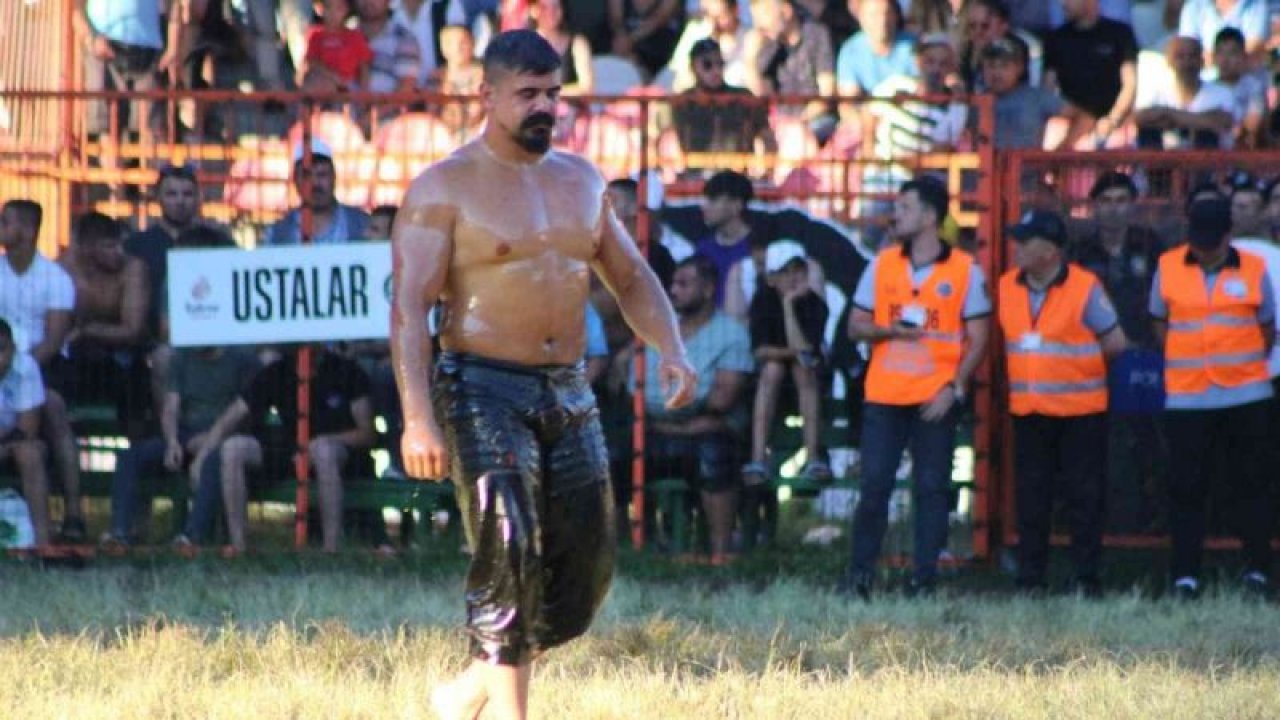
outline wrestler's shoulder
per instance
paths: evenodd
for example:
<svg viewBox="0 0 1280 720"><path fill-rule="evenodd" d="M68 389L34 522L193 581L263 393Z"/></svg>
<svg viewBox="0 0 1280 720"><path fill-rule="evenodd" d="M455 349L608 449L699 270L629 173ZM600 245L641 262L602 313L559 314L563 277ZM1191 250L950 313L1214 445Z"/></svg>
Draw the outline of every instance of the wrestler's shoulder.
<svg viewBox="0 0 1280 720"><path fill-rule="evenodd" d="M464 152L464 148L459 148L449 155L425 168L410 184L406 194L405 205L452 203L453 199L452 191L465 176L474 161Z"/></svg>
<svg viewBox="0 0 1280 720"><path fill-rule="evenodd" d="M603 183L603 177L600 171L589 159L571 152L559 150L552 150L548 155L548 159L556 171L579 175L585 178Z"/></svg>

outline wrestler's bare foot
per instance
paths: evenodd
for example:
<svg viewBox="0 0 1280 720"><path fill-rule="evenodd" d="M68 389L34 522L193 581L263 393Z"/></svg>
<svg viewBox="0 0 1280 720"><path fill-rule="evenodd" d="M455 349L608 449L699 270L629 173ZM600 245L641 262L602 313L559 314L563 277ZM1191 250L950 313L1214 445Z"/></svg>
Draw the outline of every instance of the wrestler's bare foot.
<svg viewBox="0 0 1280 720"><path fill-rule="evenodd" d="M441 720L477 720L488 699L482 684L473 672L465 671L451 681L440 685L433 689L430 695L431 707Z"/></svg>

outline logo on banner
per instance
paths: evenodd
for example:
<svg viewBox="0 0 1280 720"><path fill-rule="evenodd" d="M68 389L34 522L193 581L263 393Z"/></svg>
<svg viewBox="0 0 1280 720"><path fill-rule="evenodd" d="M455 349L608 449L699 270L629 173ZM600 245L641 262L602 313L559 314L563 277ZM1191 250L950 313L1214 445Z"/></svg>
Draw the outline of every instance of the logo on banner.
<svg viewBox="0 0 1280 720"><path fill-rule="evenodd" d="M220 306L206 301L212 293L212 286L207 277L202 274L192 286L189 293L189 300L183 305L188 317L194 320L205 320L217 316Z"/></svg>

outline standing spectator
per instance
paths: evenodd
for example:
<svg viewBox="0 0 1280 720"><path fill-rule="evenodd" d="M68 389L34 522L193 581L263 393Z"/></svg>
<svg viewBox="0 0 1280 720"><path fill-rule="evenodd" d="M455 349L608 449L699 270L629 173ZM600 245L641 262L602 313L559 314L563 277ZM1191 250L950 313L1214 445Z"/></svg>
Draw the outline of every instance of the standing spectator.
<svg viewBox="0 0 1280 720"><path fill-rule="evenodd" d="M1113 306L1094 274L1064 260L1067 232L1060 215L1033 210L1008 231L1015 242L1015 267L1001 277L999 316L1005 344L1013 423L1018 535L1018 588L1029 591L1045 590L1054 501L1060 483L1066 498L1071 530L1076 589L1086 596L1099 596L1104 514L1108 392L1106 359L1123 351L1127 342Z"/></svg>
<svg viewBox="0 0 1280 720"><path fill-rule="evenodd" d="M477 97L483 78L483 68L475 55L475 43L471 30L464 26L449 26L441 30L440 42L445 58L444 66L437 71L436 86L440 93L447 95ZM447 103L440 111L441 121L462 138L467 138L482 125L486 116L482 101L459 101Z"/></svg>
<svg viewBox="0 0 1280 720"><path fill-rule="evenodd" d="M1252 254L1262 259L1266 268L1268 277L1272 284L1272 294L1280 298L1280 247L1273 242L1266 214L1265 188L1253 182L1239 183L1233 188L1229 198L1231 209L1231 245L1238 250ZM1280 386L1280 348L1273 347L1269 361L1269 374L1274 385Z"/></svg>
<svg viewBox="0 0 1280 720"><path fill-rule="evenodd" d="M595 86L590 45L586 38L571 31L563 9L562 0L530 0L529 11L533 28L548 41L562 58L561 74L562 94L567 96L592 94Z"/></svg>
<svg viewBox="0 0 1280 720"><path fill-rule="evenodd" d="M725 81L725 60L715 40L706 38L697 42L691 50L691 62L697 82L695 87L685 91L672 101L672 124L682 152L687 154L770 155L777 152L777 143L769 123L767 106L752 101L754 97L748 89L728 85ZM685 158L685 168L694 172L706 169L695 159ZM739 96L743 101L735 101Z"/></svg>
<svg viewBox="0 0 1280 720"><path fill-rule="evenodd" d="M748 29L743 23L738 0L701 0L702 15L686 24L667 67L673 74L672 90L682 92L695 86L697 81L696 68L697 59L693 54L694 47L702 47L701 41L709 39L715 42L725 62L722 72L724 83L735 86L746 86L747 78L743 56L745 39Z"/></svg>
<svg viewBox="0 0 1280 720"><path fill-rule="evenodd" d="M1267 113L1267 88L1264 74L1249 72L1244 37L1236 28L1223 28L1214 38L1213 51L1213 69L1216 73L1216 81L1231 92L1235 100L1234 116L1238 119L1234 145L1242 149L1251 149L1259 146L1263 121Z"/></svg>
<svg viewBox="0 0 1280 720"><path fill-rule="evenodd" d="M399 0L394 11L394 22L409 30L418 42L421 63L418 74L418 86L428 87L435 71L444 61L439 41L439 36L443 28L450 25L467 25L468 17L462 3L457 0ZM503 15L505 24L508 12L512 18L518 18L518 27L523 29L528 20L527 4L517 2L510 5ZM510 29L504 25L503 30Z"/></svg>
<svg viewBox="0 0 1280 720"><path fill-rule="evenodd" d="M312 230L311 243L316 244L330 244L351 242L362 237L369 220L367 214L358 208L339 203L335 194L337 180L332 150L320 140L313 139L311 146L311 163L309 168L305 167L302 144L294 148L294 183L304 207L310 207ZM303 238L303 207L292 210L270 227L264 240L264 245L301 245Z"/></svg>
<svg viewBox="0 0 1280 720"><path fill-rule="evenodd" d="M1194 147L1203 149L1230 148L1237 123L1235 99L1231 91L1217 83L1202 81L1203 58L1200 42L1193 37L1171 38L1166 49L1166 56L1172 72L1165 84L1146 83L1140 90L1134 120L1138 127L1138 147L1143 148L1161 148L1170 149Z"/></svg>
<svg viewBox="0 0 1280 720"><path fill-rule="evenodd" d="M45 447L40 438L41 408L46 398L39 367L33 358L15 344L14 335L10 324L0 316L0 468L16 467L31 518L37 549L50 544L50 523L48 503L49 488L45 465Z"/></svg>
<svg viewBox="0 0 1280 720"><path fill-rule="evenodd" d="M417 39L407 28L393 20L390 0L355 0L358 21L357 28L363 35L370 52L370 62L367 82L361 85L361 89L379 93L404 92L413 90L417 86L418 76L421 65L421 51Z"/></svg>
<svg viewBox="0 0 1280 720"><path fill-rule="evenodd" d="M72 325L75 302L75 288L71 278L61 266L42 255L36 245L42 221L42 207L31 200L9 200L0 214L0 242L5 248L4 261L0 263L0 320L6 320L19 357L30 356L41 370L42 380L59 354ZM79 542L85 539L78 454L65 399L56 389L46 388L41 405L42 418L37 424L52 455L65 496L65 513L62 534L64 540Z"/></svg>
<svg viewBox="0 0 1280 720"><path fill-rule="evenodd" d="M139 540L134 521L139 511L140 485L145 479L159 475L165 471L180 472L190 460L203 452L209 431L224 409L235 400L246 378L253 376L258 368L256 357L245 349L208 348L181 348L174 353L168 377L159 434L133 442L129 448L118 453L115 474L113 478L110 528L100 541L103 546L124 549Z"/></svg>
<svg viewBox="0 0 1280 720"><path fill-rule="evenodd" d="M683 24L681 0L608 0L609 22L612 34L612 54L632 60L651 80L671 59Z"/></svg>
<svg viewBox="0 0 1280 720"><path fill-rule="evenodd" d="M350 11L348 0L325 0L322 24L312 27L307 36L307 51L302 65L298 70L297 83L305 89L323 93L333 93L369 87L370 70L373 54L364 35L360 31L347 28L345 24Z"/></svg>
<svg viewBox="0 0 1280 720"><path fill-rule="evenodd" d="M1058 88L1063 98L1082 111L1074 120L1059 148L1068 150L1081 138L1092 133L1095 145L1100 147L1114 131L1123 126L1133 108L1137 89L1137 41L1131 26L1100 16L1099 0L1064 0L1067 22L1052 32L1046 43L1044 60L1046 85Z"/></svg>
<svg viewBox="0 0 1280 720"><path fill-rule="evenodd" d="M829 311L825 300L809 285L809 270L803 247L794 241L780 240L768 245L765 263L766 282L758 286L751 302L749 316L751 346L759 371L752 421L751 459L743 468L744 485L758 486L768 482L767 446L781 392L789 384L794 388L803 422L803 438L806 460L800 475L820 481L830 479L831 471L821 444L821 410L824 333Z"/></svg>
<svg viewBox="0 0 1280 720"><path fill-rule="evenodd" d="M1235 528L1244 546L1246 570L1241 582L1247 590L1265 594L1269 583L1272 504L1269 481L1263 467L1271 437L1268 422L1272 387L1268 380L1267 356L1275 340L1275 300L1263 259L1235 249L1228 242L1231 226L1229 203L1221 197L1197 200L1189 206L1188 246L1172 249L1162 256L1152 290L1149 308L1164 346L1167 396L1165 419L1171 454L1170 482L1173 592L1180 597L1195 598L1200 591L1201 555L1206 523L1206 499L1212 486L1229 490Z"/></svg>
<svg viewBox="0 0 1280 720"><path fill-rule="evenodd" d="M73 6L72 25L75 33L84 47L85 75L85 90L98 91L109 89L124 92L143 92L156 89L157 73L168 72L176 77L182 57L181 39L184 22L183 12L170 12L166 36L161 24L162 14L160 0L76 0ZM146 125L159 133L164 129L160 117L153 113L150 101L138 100L136 113L130 113L124 101L116 110L127 121L120 126L136 129ZM91 102L89 110L89 124L91 133L106 133L110 127L107 106Z"/></svg>
<svg viewBox="0 0 1280 720"><path fill-rule="evenodd" d="M1239 29L1245 40L1245 50L1252 60L1251 65L1260 65L1270 33L1270 20L1267 0L1185 0L1182 5L1177 28L1177 35L1196 39L1202 48L1212 47L1216 37L1222 29L1229 27Z"/></svg>
<svg viewBox="0 0 1280 720"><path fill-rule="evenodd" d="M982 52L982 73L986 90L996 95L995 110L995 146L1000 149L1040 149L1043 144L1046 122L1056 116L1074 118L1079 112L1051 91L1027 83L1026 47L1017 37L1010 35L988 45Z"/></svg>
<svg viewBox="0 0 1280 720"><path fill-rule="evenodd" d="M708 527L712 565L727 564L740 484L738 451L745 422L742 410L747 380L753 369L748 333L741 324L716 310L714 298L718 274L716 266L706 257L695 255L678 264L670 292L689 362L697 371L697 387L693 404L678 411L664 408L657 363L647 363L646 398L648 424L646 441L647 465L653 473L679 473L700 496Z"/></svg>
<svg viewBox="0 0 1280 720"><path fill-rule="evenodd" d="M1162 382L1163 356L1155 338L1147 307L1153 278L1165 246L1151 229L1135 221L1134 214L1139 189L1129 175L1111 171L1100 176L1090 190L1094 227L1074 244L1071 253L1073 261L1099 278L1113 305L1130 346L1110 365L1108 495L1109 522L1112 529L1126 534L1153 530L1160 499L1163 471L1167 463L1167 448L1156 417L1163 408Z"/></svg>
<svg viewBox="0 0 1280 720"><path fill-rule="evenodd" d="M864 272L856 288L847 331L852 338L872 345L866 384L862 440L863 484L854 519L851 562L843 589L865 599L871 596L875 568L887 523L889 501L903 450L910 446L914 467L914 500L915 514L913 592L932 593L936 579L938 558L946 542L951 470L959 409L969 392L970 382L985 351L991 305L983 273L972 256L941 241L938 233L948 212L950 198L944 184L925 177L902 185L894 211L894 233L902 242L882 250Z"/></svg>
<svg viewBox="0 0 1280 720"><path fill-rule="evenodd" d="M707 258L718 269L714 299L716 308L724 308L731 317L744 322L747 316L748 300L740 287L726 287L729 276L735 265L749 260L751 252L750 238L754 228L747 222L747 208L754 195L754 189L750 180L742 174L732 171L722 171L709 178L703 188L703 218L712 234L697 240L694 252Z"/></svg>
<svg viewBox="0 0 1280 720"><path fill-rule="evenodd" d="M904 30L901 10L897 0L851 0L850 5L855 8L862 29L846 41L840 48L836 63L837 86L841 95L866 96L891 77L904 75L911 76L916 73L915 54L915 36Z"/></svg>
<svg viewBox="0 0 1280 720"><path fill-rule="evenodd" d="M258 471L257 480L270 483L292 475L298 415L296 361L288 355L260 370L210 428L190 469L199 484L186 539L199 540L206 532L210 505L216 505L216 488L221 487L231 548L238 553L246 549L248 485L250 471ZM342 475L371 474L371 461L368 451L376 440L368 378L356 364L330 351L319 352L310 387L310 418L312 435L306 452L315 475L324 551L337 552L341 540L343 505ZM238 434L238 427L248 421L251 434Z"/></svg>
<svg viewBox="0 0 1280 720"><path fill-rule="evenodd" d="M835 92L834 55L829 34L821 25L811 20L795 0L752 0L752 15L756 26L748 33L744 47L744 60L747 70L747 88L757 95L833 96ZM788 107L779 108L779 112L788 116L800 116L805 120L811 133L823 144L834 132L837 119L826 102L814 100L800 110Z"/></svg>

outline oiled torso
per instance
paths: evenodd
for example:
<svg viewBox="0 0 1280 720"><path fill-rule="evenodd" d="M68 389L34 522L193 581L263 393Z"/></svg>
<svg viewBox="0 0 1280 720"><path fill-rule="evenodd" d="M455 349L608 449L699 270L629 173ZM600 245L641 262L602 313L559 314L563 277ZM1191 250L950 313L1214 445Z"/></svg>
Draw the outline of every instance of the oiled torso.
<svg viewBox="0 0 1280 720"><path fill-rule="evenodd" d="M444 349L530 365L575 364L584 353L584 312L589 289L590 262L596 256L600 236L604 187L602 178L582 159L553 152L535 164L521 165L503 162L475 141L448 160L449 196L454 209L453 248L443 297L445 311L440 340Z"/></svg>

